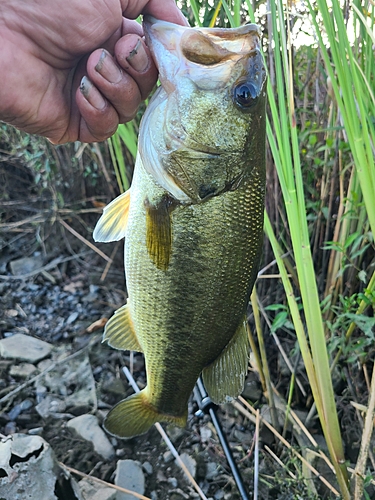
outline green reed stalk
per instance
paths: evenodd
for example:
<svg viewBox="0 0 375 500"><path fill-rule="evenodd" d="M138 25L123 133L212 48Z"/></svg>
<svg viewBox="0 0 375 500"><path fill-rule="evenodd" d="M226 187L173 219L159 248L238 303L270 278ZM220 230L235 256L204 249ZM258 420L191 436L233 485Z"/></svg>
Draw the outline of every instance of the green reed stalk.
<svg viewBox="0 0 375 500"><path fill-rule="evenodd" d="M372 233L375 234L375 211L373 207L375 196L375 99L374 92L375 64L372 46L375 42L375 37L372 26L374 25L374 6L366 2L370 12L370 24L363 15L361 2L355 1L352 5L355 14L354 21L358 21L360 25L361 43L361 50L355 50L350 44L348 37L348 30L344 20L339 0L332 0L332 13L328 10L327 1L317 0L317 4L329 45L329 49L324 41L316 18L316 14L309 0L307 1L319 41L320 48L342 118L348 141L354 161L361 188Z"/></svg>
<svg viewBox="0 0 375 500"><path fill-rule="evenodd" d="M331 378L319 297L310 245L306 213L305 199L294 104L293 85L292 81L293 75L291 48L288 42L288 33L284 29L285 21L282 3L278 0L270 3L275 48L273 52L275 67L276 90L268 84L268 94L272 120L272 125L267 122L267 135L277 171L284 200L291 238L310 347L308 345L305 333L290 282L286 275L286 269L280 258L281 253L267 216L265 229L277 258L279 267L301 350L322 427L335 469L343 498L349 499L348 479L345 465L345 461ZM277 103L275 97L276 93L278 97Z"/></svg>

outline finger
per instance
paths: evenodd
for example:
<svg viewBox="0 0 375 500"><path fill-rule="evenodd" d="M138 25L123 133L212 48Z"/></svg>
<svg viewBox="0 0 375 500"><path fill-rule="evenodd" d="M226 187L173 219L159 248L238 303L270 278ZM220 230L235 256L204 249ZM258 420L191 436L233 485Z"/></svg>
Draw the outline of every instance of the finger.
<svg viewBox="0 0 375 500"><path fill-rule="evenodd" d="M158 72L148 47L143 39L134 35L129 34L122 37L117 43L115 47L115 57L120 66L134 79L137 84L140 91L142 100L146 99L157 81Z"/></svg>
<svg viewBox="0 0 375 500"><path fill-rule="evenodd" d="M187 25L189 24L176 5L175 0L127 0L126 2L123 0L122 2L123 13L125 17L135 19L141 14L149 14L159 19L160 19L182 25Z"/></svg>
<svg viewBox="0 0 375 500"><path fill-rule="evenodd" d="M120 65L106 50L96 50L89 58L87 64L87 72L90 79L95 86L117 111L121 123L131 120L135 115L142 99L146 98L157 80L157 71L151 57L146 51L145 47L138 36L134 35L127 35L124 39L124 44L125 48L123 53L120 43L119 55Z"/></svg>
<svg viewBox="0 0 375 500"><path fill-rule="evenodd" d="M129 121L134 117L141 101L141 94L137 84L132 77L121 68L107 51L103 49L99 49L90 55L87 65L87 72L91 81L100 92L111 104L116 110L118 114L119 120L122 123Z"/></svg>
<svg viewBox="0 0 375 500"><path fill-rule="evenodd" d="M114 52L114 48L117 42L123 35L132 33L141 37L143 36L143 29L141 24L136 21L127 19L122 17L122 23L118 30L115 31L105 43L99 46L100 48L104 48L113 55Z"/></svg>
<svg viewBox="0 0 375 500"><path fill-rule="evenodd" d="M103 141L112 135L116 130L119 123L119 118L118 114L114 108L92 83L88 77L84 76L81 81L80 87L76 91L76 101L81 117L79 129L79 139L83 142Z"/></svg>

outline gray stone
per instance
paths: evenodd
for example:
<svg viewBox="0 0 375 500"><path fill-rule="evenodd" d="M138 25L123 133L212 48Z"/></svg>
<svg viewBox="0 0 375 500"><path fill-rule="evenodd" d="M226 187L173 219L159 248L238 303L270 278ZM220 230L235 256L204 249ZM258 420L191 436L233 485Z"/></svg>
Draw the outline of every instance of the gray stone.
<svg viewBox="0 0 375 500"><path fill-rule="evenodd" d="M0 441L0 469L1 473L0 484L0 498L7 500L58 500L54 493L59 468L49 444L39 436L34 436L23 434L15 434L10 438L5 438Z"/></svg>
<svg viewBox="0 0 375 500"><path fill-rule="evenodd" d="M67 427L73 429L84 439L92 443L96 452L106 460L110 460L115 454L114 449L106 435L100 427L97 419L94 415L86 414L73 418L67 423Z"/></svg>
<svg viewBox="0 0 375 500"><path fill-rule="evenodd" d="M35 366L33 364L29 363L21 363L17 365L12 365L9 372L10 376L14 377L23 378L27 378L37 370Z"/></svg>
<svg viewBox="0 0 375 500"><path fill-rule="evenodd" d="M71 313L67 319L67 322L66 320L67 325L71 324L76 321L77 317L78 319L79 314L78 312L75 312Z"/></svg>
<svg viewBox="0 0 375 500"><path fill-rule="evenodd" d="M167 481L171 486L173 488L177 488L178 484L178 482L176 478L174 477L169 477L167 480Z"/></svg>
<svg viewBox="0 0 375 500"><path fill-rule="evenodd" d="M0 355L5 358L14 359L19 359L33 363L34 363L44 358L49 355L53 347L51 344L27 335L21 334L15 334L13 336L0 340Z"/></svg>
<svg viewBox="0 0 375 500"><path fill-rule="evenodd" d="M116 490L112 488L103 486L102 485L86 479L83 479L78 483L80 491L83 500L116 500Z"/></svg>
<svg viewBox="0 0 375 500"><path fill-rule="evenodd" d="M129 459L125 460L119 460L117 463L115 479L115 484L119 486L143 495L145 490L145 480L143 472L141 467L139 463ZM135 498L133 495L117 491L116 496L116 500L134 500Z"/></svg>
<svg viewBox="0 0 375 500"><path fill-rule="evenodd" d="M172 461L174 457L173 456L172 452L169 450L167 450L167 451L163 453L163 459L165 463L168 463Z"/></svg>
<svg viewBox="0 0 375 500"><path fill-rule="evenodd" d="M153 472L153 467L150 462L146 461L142 464L143 469L145 470L147 474L151 475Z"/></svg>
<svg viewBox="0 0 375 500"><path fill-rule="evenodd" d="M206 466L206 478L207 480L211 480L218 476L219 474L219 468L217 463L212 462L208 462Z"/></svg>
<svg viewBox="0 0 375 500"><path fill-rule="evenodd" d="M192 476L194 478L195 478L197 465L195 459L194 460L191 456L184 452L184 453L181 454L180 457L182 461L185 465Z"/></svg>
<svg viewBox="0 0 375 500"><path fill-rule="evenodd" d="M41 268L43 264L43 259L40 254L32 257L25 257L20 259L14 260L9 263L11 271L13 275L21 275L26 274L32 272L37 269Z"/></svg>

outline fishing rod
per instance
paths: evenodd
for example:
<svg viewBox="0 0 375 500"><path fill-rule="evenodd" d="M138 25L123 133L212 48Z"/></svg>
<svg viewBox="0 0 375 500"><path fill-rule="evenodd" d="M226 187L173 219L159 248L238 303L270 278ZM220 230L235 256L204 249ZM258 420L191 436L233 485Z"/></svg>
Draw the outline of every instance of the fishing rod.
<svg viewBox="0 0 375 500"><path fill-rule="evenodd" d="M214 404L208 395L203 384L201 377L200 376L194 388L194 396L200 409L195 413L199 417L207 413L210 417L216 430L220 442L231 470L239 492L241 496L242 500L249 500L249 499L241 474L238 468L227 439L217 415L217 405Z"/></svg>

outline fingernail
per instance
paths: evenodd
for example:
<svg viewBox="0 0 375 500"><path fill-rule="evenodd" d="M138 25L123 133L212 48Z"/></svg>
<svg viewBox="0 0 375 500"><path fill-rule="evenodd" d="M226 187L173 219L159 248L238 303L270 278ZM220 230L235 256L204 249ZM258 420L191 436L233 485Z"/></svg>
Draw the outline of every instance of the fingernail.
<svg viewBox="0 0 375 500"><path fill-rule="evenodd" d="M137 43L134 48L126 59L132 68L138 72L144 72L148 68L149 64L149 60L147 54L141 41L141 39L138 39Z"/></svg>
<svg viewBox="0 0 375 500"><path fill-rule="evenodd" d="M118 83L121 79L122 75L121 71L114 62L112 58L109 53L105 50L103 50L96 66L95 65L95 70L111 83Z"/></svg>
<svg viewBox="0 0 375 500"><path fill-rule="evenodd" d="M80 90L82 94L89 103L94 107L99 110L103 109L105 107L106 103L104 99L100 93L93 85L89 79L85 75L81 81L80 86Z"/></svg>

